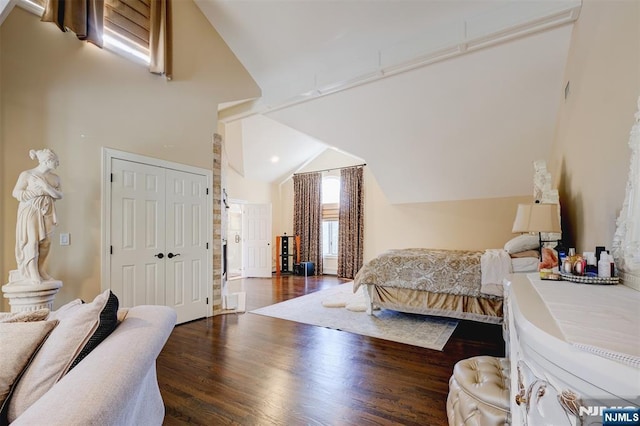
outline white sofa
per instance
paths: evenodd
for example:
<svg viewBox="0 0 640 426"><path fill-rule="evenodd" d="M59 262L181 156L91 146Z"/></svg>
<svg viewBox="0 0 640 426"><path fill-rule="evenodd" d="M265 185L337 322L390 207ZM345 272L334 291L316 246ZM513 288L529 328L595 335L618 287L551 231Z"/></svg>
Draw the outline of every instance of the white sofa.
<svg viewBox="0 0 640 426"><path fill-rule="evenodd" d="M156 376L156 359L167 340L176 322L176 314L173 309L162 306L137 306L129 309L123 320L114 331L59 381L32 405L10 424L15 426L26 425L112 425L122 426L131 425L161 425L164 418L164 406Z"/></svg>

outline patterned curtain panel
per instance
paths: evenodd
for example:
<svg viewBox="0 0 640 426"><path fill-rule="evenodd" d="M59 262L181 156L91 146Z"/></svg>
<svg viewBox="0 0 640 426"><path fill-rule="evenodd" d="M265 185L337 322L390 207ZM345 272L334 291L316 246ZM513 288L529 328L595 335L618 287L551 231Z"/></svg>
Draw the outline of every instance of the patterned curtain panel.
<svg viewBox="0 0 640 426"><path fill-rule="evenodd" d="M339 232L338 271L337 273L339 277L348 278L354 278L356 274L362 266L363 260L364 205L363 200L363 171L362 167L354 167L341 170L341 184L339 214Z"/></svg>
<svg viewBox="0 0 640 426"><path fill-rule="evenodd" d="M322 216L321 189L322 177L321 173L308 173L306 174L294 175L294 234L300 236L300 249L301 261L306 261L313 262L316 275L322 273Z"/></svg>

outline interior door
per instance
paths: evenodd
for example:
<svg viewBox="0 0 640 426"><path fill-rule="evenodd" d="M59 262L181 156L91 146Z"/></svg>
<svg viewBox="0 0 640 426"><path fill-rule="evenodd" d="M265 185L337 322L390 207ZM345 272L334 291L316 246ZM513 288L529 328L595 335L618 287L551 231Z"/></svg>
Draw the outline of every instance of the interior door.
<svg viewBox="0 0 640 426"><path fill-rule="evenodd" d="M206 242L206 176L166 169L166 254L165 263L166 295L166 305L172 307L177 311L178 323L187 321L206 316L206 290L207 274L206 259L207 253Z"/></svg>
<svg viewBox="0 0 640 426"><path fill-rule="evenodd" d="M120 300L122 306L133 306L143 304L156 304L169 306L176 309L179 323L207 316L207 304L206 295L207 275L206 176L114 158L112 162L111 205L111 226L110 287Z"/></svg>
<svg viewBox="0 0 640 426"><path fill-rule="evenodd" d="M243 245L242 241L243 237L242 222L242 208L240 204L236 203L230 203L228 211L227 245L227 266L228 264L227 275L228 279L235 278L243 276L243 260L242 249Z"/></svg>
<svg viewBox="0 0 640 426"><path fill-rule="evenodd" d="M158 167L117 159L112 160L111 239L111 289L119 299L120 305L129 307L143 304L166 305L165 281L165 182L164 169Z"/></svg>
<svg viewBox="0 0 640 426"><path fill-rule="evenodd" d="M272 273L272 251L271 240L272 236L271 227L271 204L244 204L242 217L243 219L243 232L245 237L243 246L245 271L244 275L247 277L271 277Z"/></svg>

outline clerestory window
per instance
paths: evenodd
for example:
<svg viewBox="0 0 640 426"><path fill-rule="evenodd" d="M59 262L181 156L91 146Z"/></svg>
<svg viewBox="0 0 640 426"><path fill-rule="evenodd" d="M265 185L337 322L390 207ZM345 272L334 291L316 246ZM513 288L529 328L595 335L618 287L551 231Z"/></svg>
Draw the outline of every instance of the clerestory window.
<svg viewBox="0 0 640 426"><path fill-rule="evenodd" d="M103 47L131 60L150 67L151 61L150 47L151 33L151 2L156 0L104 0L104 10ZM19 4L24 8L42 17L47 0L20 0ZM170 79L170 72L164 68L159 71L153 67L152 72L165 73ZM161 13L169 13L163 9Z"/></svg>

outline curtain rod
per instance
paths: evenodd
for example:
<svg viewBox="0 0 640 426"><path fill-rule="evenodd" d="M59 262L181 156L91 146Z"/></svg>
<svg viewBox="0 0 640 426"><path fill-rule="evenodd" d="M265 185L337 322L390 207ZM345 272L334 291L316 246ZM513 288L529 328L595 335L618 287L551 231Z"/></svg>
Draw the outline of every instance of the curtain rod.
<svg viewBox="0 0 640 426"><path fill-rule="evenodd" d="M361 164L350 166L331 168L313 171L297 173L294 173L293 176L303 175L305 174L318 173L327 171L340 170L350 168L361 167L366 166L366 163L362 163L364 164Z"/></svg>

